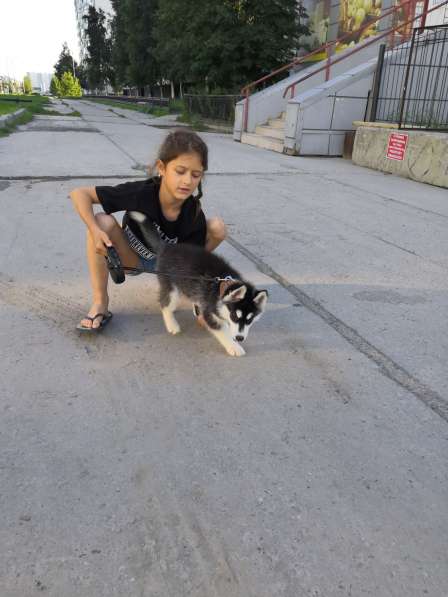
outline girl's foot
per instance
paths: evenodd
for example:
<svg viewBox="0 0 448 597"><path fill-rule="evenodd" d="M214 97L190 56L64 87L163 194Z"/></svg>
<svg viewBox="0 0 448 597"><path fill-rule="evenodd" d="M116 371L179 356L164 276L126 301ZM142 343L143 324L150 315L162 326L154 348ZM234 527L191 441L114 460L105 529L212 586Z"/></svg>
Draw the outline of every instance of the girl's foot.
<svg viewBox="0 0 448 597"><path fill-rule="evenodd" d="M89 329L90 328L94 329L99 328L104 320L108 318L109 311L108 310L108 303L94 303L91 307L88 313L86 318L82 319L78 327L79 328Z"/></svg>

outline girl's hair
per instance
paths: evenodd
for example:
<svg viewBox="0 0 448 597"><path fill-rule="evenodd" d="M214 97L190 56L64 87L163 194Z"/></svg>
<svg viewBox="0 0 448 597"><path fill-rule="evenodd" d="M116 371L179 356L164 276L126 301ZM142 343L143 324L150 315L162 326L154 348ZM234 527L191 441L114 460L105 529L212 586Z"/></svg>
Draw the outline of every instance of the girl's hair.
<svg viewBox="0 0 448 597"><path fill-rule="evenodd" d="M205 172L208 168L208 148L204 141L194 132L181 129L177 129L167 135L158 152L158 158L166 165L171 161L177 158L179 155L187 153L197 153L200 159ZM202 185L200 181L198 188L198 193L194 197L196 204L196 212L195 217L198 216L201 210Z"/></svg>

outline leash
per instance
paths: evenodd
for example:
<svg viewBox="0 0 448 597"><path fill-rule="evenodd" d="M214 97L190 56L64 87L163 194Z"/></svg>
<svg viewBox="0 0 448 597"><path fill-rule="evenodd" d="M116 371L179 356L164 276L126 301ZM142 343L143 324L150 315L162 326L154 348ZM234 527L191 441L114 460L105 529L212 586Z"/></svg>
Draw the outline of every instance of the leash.
<svg viewBox="0 0 448 597"><path fill-rule="evenodd" d="M124 266L121 263L118 253L114 247L107 247L107 254L105 258L107 262L107 266L113 281L118 284L125 282L125 271L141 273L148 273L156 275L164 275L170 277L181 277L185 279L194 279L213 282L220 285L220 295L224 293L227 286L234 282L238 282L230 275L223 277L214 277L201 275L195 276L190 275L179 272L173 273L156 270L153 272L148 272L142 268L136 268Z"/></svg>

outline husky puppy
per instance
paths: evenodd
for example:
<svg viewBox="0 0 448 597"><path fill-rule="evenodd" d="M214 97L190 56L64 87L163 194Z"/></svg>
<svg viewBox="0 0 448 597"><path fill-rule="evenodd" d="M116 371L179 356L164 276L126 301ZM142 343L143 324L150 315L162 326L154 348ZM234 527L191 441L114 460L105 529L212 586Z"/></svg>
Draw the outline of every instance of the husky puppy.
<svg viewBox="0 0 448 597"><path fill-rule="evenodd" d="M245 352L241 344L247 337L251 325L259 319L266 306L268 294L266 290L258 290L248 282L222 258L198 246L186 244L178 245L163 242L152 224L143 213L131 211L128 216L138 223L147 245L157 253L157 264L156 268L160 287L160 304L165 325L169 333L176 334L181 331L174 314L180 295L186 296L193 304L195 313L199 320L204 322L208 330L221 344L230 356L243 356Z"/></svg>

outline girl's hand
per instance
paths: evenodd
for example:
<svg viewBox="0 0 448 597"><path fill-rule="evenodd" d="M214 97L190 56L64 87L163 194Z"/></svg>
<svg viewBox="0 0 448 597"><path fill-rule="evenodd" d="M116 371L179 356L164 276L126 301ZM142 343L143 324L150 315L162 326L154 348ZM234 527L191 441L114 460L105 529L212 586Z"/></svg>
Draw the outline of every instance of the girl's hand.
<svg viewBox="0 0 448 597"><path fill-rule="evenodd" d="M110 247L113 246L111 241L107 233L102 230L98 228L92 234L95 247L96 253L101 255L106 256L107 252L106 247Z"/></svg>

